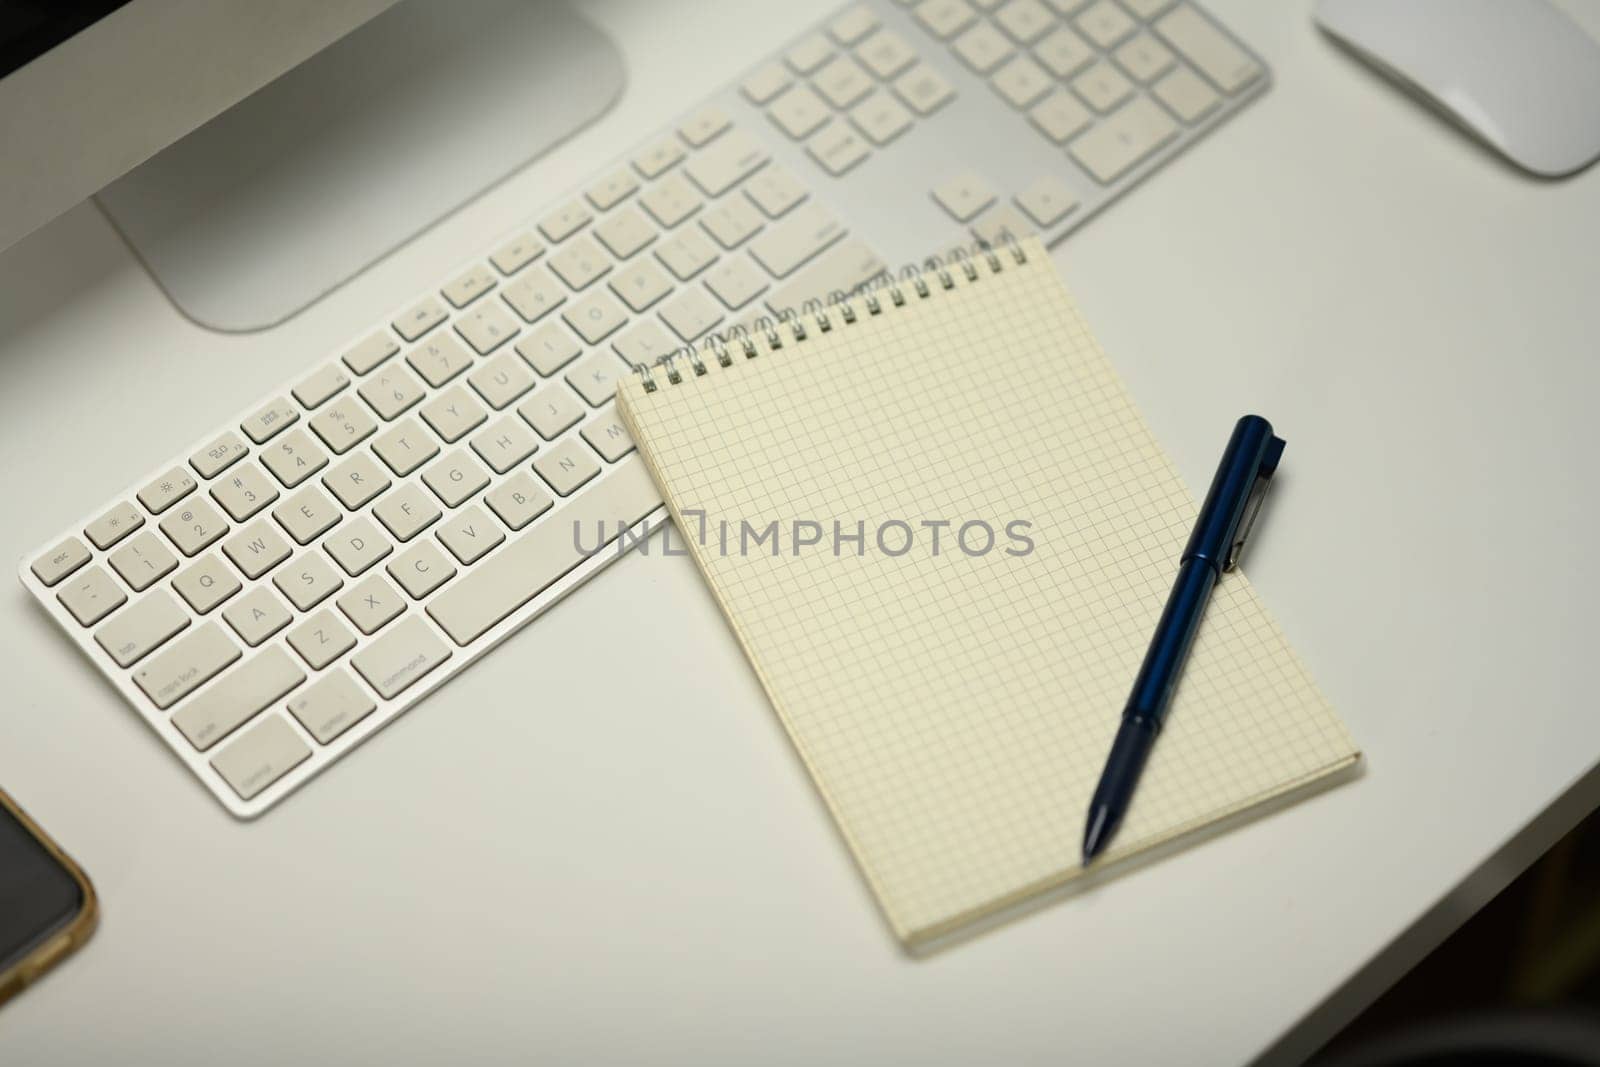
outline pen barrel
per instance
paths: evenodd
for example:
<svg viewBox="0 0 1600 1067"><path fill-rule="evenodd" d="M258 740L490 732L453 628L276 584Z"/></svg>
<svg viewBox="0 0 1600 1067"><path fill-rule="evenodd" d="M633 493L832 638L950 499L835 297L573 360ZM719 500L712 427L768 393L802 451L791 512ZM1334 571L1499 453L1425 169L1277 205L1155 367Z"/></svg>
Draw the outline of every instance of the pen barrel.
<svg viewBox="0 0 1600 1067"><path fill-rule="evenodd" d="M1182 564L1123 712L1123 719L1145 721L1157 732L1161 727L1212 590L1220 574L1220 568L1204 558L1193 558Z"/></svg>

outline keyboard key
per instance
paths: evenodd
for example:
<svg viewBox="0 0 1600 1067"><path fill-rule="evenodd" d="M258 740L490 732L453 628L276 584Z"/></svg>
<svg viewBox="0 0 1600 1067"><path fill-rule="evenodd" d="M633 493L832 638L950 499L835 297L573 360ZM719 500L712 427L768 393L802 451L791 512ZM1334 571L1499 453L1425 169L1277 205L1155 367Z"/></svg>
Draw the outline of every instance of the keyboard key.
<svg viewBox="0 0 1600 1067"><path fill-rule="evenodd" d="M57 591L57 598L81 625L88 626L97 622L127 601L127 595L100 566L92 566L78 573Z"/></svg>
<svg viewBox="0 0 1600 1067"><path fill-rule="evenodd" d="M453 443L484 422L487 416L483 409L462 386L457 385L436 397L421 409L421 418L447 443Z"/></svg>
<svg viewBox="0 0 1600 1067"><path fill-rule="evenodd" d="M776 62L768 62L754 72L742 83L741 90L750 102L757 105L763 105L789 86L792 80L787 70Z"/></svg>
<svg viewBox="0 0 1600 1067"><path fill-rule="evenodd" d="M1076 19L1077 28L1102 49L1109 49L1138 28L1133 19L1112 0L1100 0Z"/></svg>
<svg viewBox="0 0 1600 1067"><path fill-rule="evenodd" d="M190 464L201 477L210 479L248 454L249 449L241 438L233 431L226 431L209 444L191 456Z"/></svg>
<svg viewBox="0 0 1600 1067"><path fill-rule="evenodd" d="M247 578L255 579L266 573L289 557L292 551L289 545L273 527L263 520L257 520L224 543L223 551Z"/></svg>
<svg viewBox="0 0 1600 1067"><path fill-rule="evenodd" d="M247 464L233 470L230 474L213 485L210 494L234 521L244 521L278 499L279 491L255 464Z"/></svg>
<svg viewBox="0 0 1600 1067"><path fill-rule="evenodd" d="M511 315L499 305L491 303L482 305L465 313L458 320L455 327L456 331L480 355L488 355L514 336L521 329Z"/></svg>
<svg viewBox="0 0 1600 1067"><path fill-rule="evenodd" d="M826 39L818 34L809 34L786 52L786 60L793 69L801 74L808 74L822 65L832 54L832 47Z"/></svg>
<svg viewBox="0 0 1600 1067"><path fill-rule="evenodd" d="M757 205L768 218L778 218L805 200L808 194L806 188L786 169L775 165L767 167L747 182L744 191L749 200ZM726 247L732 248L753 234L762 224L760 217L749 211L748 204L736 198L731 198L707 215L701 224ZM712 223L711 215L718 215L716 222ZM867 107L870 100L859 106Z"/></svg>
<svg viewBox="0 0 1600 1067"><path fill-rule="evenodd" d="M1045 93L1052 85L1050 77L1040 66L1025 56L1019 56L1000 69L992 78L993 87L1015 107L1025 108Z"/></svg>
<svg viewBox="0 0 1600 1067"><path fill-rule="evenodd" d="M376 709L375 700L355 682L341 667L323 676L288 701L288 710L320 744L329 744Z"/></svg>
<svg viewBox="0 0 1600 1067"><path fill-rule="evenodd" d="M586 194L591 203L599 210L608 210L635 193L639 187L637 179L624 167L603 178L590 187Z"/></svg>
<svg viewBox="0 0 1600 1067"><path fill-rule="evenodd" d="M673 227L698 211L702 205L702 198L680 174L670 176L641 193L640 201L653 218L664 227Z"/></svg>
<svg viewBox="0 0 1600 1067"><path fill-rule="evenodd" d="M1110 111L1133 94L1134 89L1131 83L1109 63L1101 61L1095 64L1074 79L1071 84L1074 91L1096 111L1103 114Z"/></svg>
<svg viewBox="0 0 1600 1067"><path fill-rule="evenodd" d="M166 709L211 679L241 656L239 649L215 622L206 622L186 635L179 638L133 673L133 679L158 709Z"/></svg>
<svg viewBox="0 0 1600 1067"><path fill-rule="evenodd" d="M483 400L496 410L506 407L533 387L536 380L533 374L519 356L512 352L505 352L494 357L480 367L469 376L468 382Z"/></svg>
<svg viewBox="0 0 1600 1067"><path fill-rule="evenodd" d="M588 344L595 345L628 322L628 313L622 305L609 291L599 290L575 302L564 311L562 317Z"/></svg>
<svg viewBox="0 0 1600 1067"><path fill-rule="evenodd" d="M515 282L508 285L502 294L503 298L526 322L535 323L566 300L566 291L545 267L535 267Z"/></svg>
<svg viewBox="0 0 1600 1067"><path fill-rule="evenodd" d="M685 157L685 150L675 138L667 137L657 142L634 157L633 165L644 178L655 178L669 170Z"/></svg>
<svg viewBox="0 0 1600 1067"><path fill-rule="evenodd" d="M571 333L558 324L552 323L526 337L515 346L516 353L536 371L547 378L579 354L581 347Z"/></svg>
<svg viewBox="0 0 1600 1067"><path fill-rule="evenodd" d="M110 554L108 561L119 576L136 592L142 591L177 567L177 559L152 532L146 531L136 535L120 548Z"/></svg>
<svg viewBox="0 0 1600 1067"><path fill-rule="evenodd" d="M881 30L857 48L856 54L879 78L888 79L898 74L916 59L916 51L901 35L889 30Z"/></svg>
<svg viewBox="0 0 1600 1067"><path fill-rule="evenodd" d="M196 488L197 483L182 467L174 468L150 483L138 492L138 499L151 514L159 515L178 501L184 498Z"/></svg>
<svg viewBox="0 0 1600 1067"><path fill-rule="evenodd" d="M99 517L87 525L84 534L98 549L104 551L143 525L145 521L143 514L131 502L121 501L114 505ZM82 559L66 570L56 572L53 578L48 579L39 571L40 560L34 564L34 572L46 586L53 584L83 562L87 562L88 557L85 553ZM53 551L48 558L55 556Z"/></svg>
<svg viewBox="0 0 1600 1067"><path fill-rule="evenodd" d="M804 205L751 242L750 252L774 277L783 278L845 235L845 227L829 212L815 203Z"/></svg>
<svg viewBox="0 0 1600 1067"><path fill-rule="evenodd" d="M255 647L290 623L291 613L268 588L258 587L245 594L243 598L223 610L223 617L230 626L249 647Z"/></svg>
<svg viewBox="0 0 1600 1067"><path fill-rule="evenodd" d="M471 565L505 540L505 534L483 510L476 505L472 505L446 520L438 530L437 536L462 565Z"/></svg>
<svg viewBox="0 0 1600 1067"><path fill-rule="evenodd" d="M840 56L829 63L814 76L813 83L825 98L837 108L848 108L872 89L874 83L871 76L850 56Z"/></svg>
<svg viewBox="0 0 1600 1067"><path fill-rule="evenodd" d="M616 462L634 449L634 443L620 419L613 414L608 417L597 418L583 428L580 435L608 462Z"/></svg>
<svg viewBox="0 0 1600 1067"><path fill-rule="evenodd" d="M611 270L611 261L602 248L587 235L572 242L558 252L552 254L546 262L568 287L579 292Z"/></svg>
<svg viewBox="0 0 1600 1067"><path fill-rule="evenodd" d="M1056 78L1067 78L1095 58L1096 53L1081 37L1067 27L1061 27L1049 35L1035 47L1035 54Z"/></svg>
<svg viewBox="0 0 1600 1067"><path fill-rule="evenodd" d="M502 244L490 257L491 263L503 274L508 276L515 273L542 254L544 250L543 244L530 233L526 231ZM624 171L619 173L631 183L632 178ZM609 207L610 203L595 203L602 208ZM591 190L590 194L591 201L595 200L595 191ZM595 188L604 189L605 182Z"/></svg>
<svg viewBox="0 0 1600 1067"><path fill-rule="evenodd" d="M614 340L613 349L628 365L648 364L680 347L680 342L670 334L656 321L648 319L637 323Z"/></svg>
<svg viewBox="0 0 1600 1067"><path fill-rule="evenodd" d="M464 449L457 449L447 454L428 468L423 475L423 480L447 507L456 508L489 483L489 477L478 462Z"/></svg>
<svg viewBox="0 0 1600 1067"><path fill-rule="evenodd" d="M991 246L998 246L1013 241L1019 241L1036 232L1037 227L1010 205L1001 205L986 214L971 225L970 230L979 241Z"/></svg>
<svg viewBox="0 0 1600 1067"><path fill-rule="evenodd" d="M879 25L878 17L869 9L863 5L858 5L847 10L832 21L829 26L829 34L842 45L850 45L864 37Z"/></svg>
<svg viewBox="0 0 1600 1067"><path fill-rule="evenodd" d="M485 495L485 502L507 527L514 531L521 529L534 519L553 506L553 500L549 493L537 483L525 472L519 472ZM413 592L414 597L426 594Z"/></svg>
<svg viewBox="0 0 1600 1067"><path fill-rule="evenodd" d="M609 401L614 394L618 378L625 370L615 357L604 351L596 351L571 366L566 373L566 380L591 406L598 407Z"/></svg>
<svg viewBox="0 0 1600 1067"><path fill-rule="evenodd" d="M289 567L279 571L273 578L273 583L300 612L308 611L344 586L344 580L322 556L316 553L304 553Z"/></svg>
<svg viewBox="0 0 1600 1067"><path fill-rule="evenodd" d="M953 50L959 58L978 74L987 74L1013 53L1015 47L1005 36L988 23L980 23L963 33L952 45Z"/></svg>
<svg viewBox="0 0 1600 1067"><path fill-rule="evenodd" d="M909 111L897 100L884 91L878 91L871 95L850 111L850 119L867 137L874 145L881 146L887 144L910 128L913 120Z"/></svg>
<svg viewBox="0 0 1600 1067"><path fill-rule="evenodd" d="M207 614L242 589L242 585L217 554L213 553L204 557L174 577L172 586L197 614Z"/></svg>
<svg viewBox="0 0 1600 1067"><path fill-rule="evenodd" d="M172 718L173 723L198 751L206 751L229 734L305 681L306 675L280 647L270 647L227 674L177 711Z"/></svg>
<svg viewBox="0 0 1600 1067"><path fill-rule="evenodd" d="M422 599L456 574L456 568L432 541L424 539L389 563L386 568L388 572L413 599Z"/></svg>
<svg viewBox="0 0 1600 1067"><path fill-rule="evenodd" d="M679 134L690 145L698 148L710 143L729 127L730 120L724 111L714 106L707 106L702 108L679 126Z"/></svg>
<svg viewBox="0 0 1600 1067"><path fill-rule="evenodd" d="M659 507L660 498L642 462L634 455L616 466L593 489L549 514L524 534L436 595L426 610L457 645L465 647L588 558L575 542L575 528L583 535L582 545L602 550L626 528ZM431 638L419 619L406 622ZM393 641L402 632L398 629L387 639Z"/></svg>
<svg viewBox="0 0 1600 1067"><path fill-rule="evenodd" d="M378 424L356 403L341 403L329 407L312 417L308 422L311 428L333 454L341 454L358 444L376 431Z"/></svg>
<svg viewBox="0 0 1600 1067"><path fill-rule="evenodd" d="M120 667L127 668L190 625L190 617L169 594L162 590L156 590L116 615L95 634L95 639Z"/></svg>
<svg viewBox="0 0 1600 1067"><path fill-rule="evenodd" d="M389 477L367 453L360 453L341 463L328 473L323 480L324 484L339 500L347 510L356 510L379 495L392 484Z"/></svg>
<svg viewBox="0 0 1600 1067"><path fill-rule="evenodd" d="M1048 228L1070 213L1078 205L1078 200L1070 188L1059 179L1052 176L1045 176L1034 181L1016 197L1017 203L1029 217L1041 227Z"/></svg>
<svg viewBox="0 0 1600 1067"><path fill-rule="evenodd" d="M388 332L379 332L371 335L353 347L342 356L343 361L350 370L358 375L364 375L394 356L399 350L399 346Z"/></svg>
<svg viewBox="0 0 1600 1067"><path fill-rule="evenodd" d="M1021 43L1030 43L1054 25L1055 19L1045 7L1036 0L1012 0L996 14L996 19L1011 37Z"/></svg>
<svg viewBox="0 0 1600 1067"><path fill-rule="evenodd" d="M969 5L962 0L922 0L914 10L915 17L929 32L942 40L947 40L971 23L976 17Z"/></svg>
<svg viewBox="0 0 1600 1067"><path fill-rule="evenodd" d="M581 420L584 414L584 409L570 391L564 388L555 388L541 391L518 407L518 414L526 421L547 441L555 439L559 434Z"/></svg>
<svg viewBox="0 0 1600 1067"><path fill-rule="evenodd" d="M539 224L539 229L546 239L552 242L560 242L578 231L592 220L593 215L581 201L573 200L547 215Z"/></svg>
<svg viewBox="0 0 1600 1067"><path fill-rule="evenodd" d="M843 174L870 154L865 139L844 122L830 122L815 134L805 145L806 154L818 162L830 174Z"/></svg>
<svg viewBox="0 0 1600 1067"><path fill-rule="evenodd" d="M835 245L778 289L766 296L765 304L776 313L788 308L799 308L809 299L825 299L834 292L850 293L887 269L887 265L872 249L859 239L849 239Z"/></svg>
<svg viewBox="0 0 1600 1067"><path fill-rule="evenodd" d="M345 623L330 609L324 608L297 626L288 634L287 641L312 669L319 670L336 660L356 644L356 638Z"/></svg>
<svg viewBox="0 0 1600 1067"><path fill-rule="evenodd" d="M1116 62L1131 76L1142 83L1149 83L1170 69L1175 62L1175 56L1148 33L1140 33L1117 49L1115 55Z"/></svg>
<svg viewBox="0 0 1600 1067"><path fill-rule="evenodd" d="M1191 123L1208 114L1218 106L1220 98L1200 77L1186 67L1180 67L1165 77L1154 86L1155 95L1184 122Z"/></svg>
<svg viewBox="0 0 1600 1067"><path fill-rule="evenodd" d="M313 485L300 490L273 510L273 515L277 520L299 544L306 545L341 521L342 514L334 503L320 490Z"/></svg>
<svg viewBox="0 0 1600 1067"><path fill-rule="evenodd" d="M261 458L264 465L286 488L293 488L328 464L328 455L313 442L303 429L295 429L263 450Z"/></svg>
<svg viewBox="0 0 1600 1067"><path fill-rule="evenodd" d="M595 455L574 438L569 437L535 460L533 467L559 496L568 496L600 473L601 467Z"/></svg>
<svg viewBox="0 0 1600 1067"><path fill-rule="evenodd" d="M1261 74L1261 67L1193 7L1182 5L1160 18L1155 27L1160 36L1225 93L1234 94L1254 82Z"/></svg>
<svg viewBox="0 0 1600 1067"><path fill-rule="evenodd" d="M1092 120L1091 114L1078 99L1065 90L1057 90L1044 98L1029 111L1030 120L1055 143L1062 144L1089 125Z"/></svg>
<svg viewBox="0 0 1600 1067"><path fill-rule="evenodd" d="M735 131L700 153L686 165L685 171L698 187L709 196L719 196L769 162L770 155L762 145L741 131Z"/></svg>
<svg viewBox="0 0 1600 1067"><path fill-rule="evenodd" d="M649 245L659 235L656 228L637 208L629 207L613 214L597 224L595 232L608 251L619 259L627 259Z"/></svg>
<svg viewBox="0 0 1600 1067"><path fill-rule="evenodd" d="M1073 158L1099 182L1109 184L1176 135L1177 128L1172 119L1148 98L1141 95L1073 142L1068 149Z"/></svg>
<svg viewBox="0 0 1600 1067"><path fill-rule="evenodd" d="M768 287L768 278L752 263L742 256L726 258L711 270L706 277L706 285L728 309L736 311L753 300Z"/></svg>
<svg viewBox="0 0 1600 1067"><path fill-rule="evenodd" d="M660 314L662 319L685 342L695 341L722 320L724 313L705 293L697 289L687 289L662 304ZM598 406L604 401L592 375L579 373L577 366L567 378L591 405ZM610 376L604 390L606 400L614 392L615 378ZM608 375L614 375L618 366L615 361L607 359L604 363Z"/></svg>
<svg viewBox="0 0 1600 1067"><path fill-rule="evenodd" d="M656 257L681 281L687 281L714 262L717 257L717 250L702 234L692 229L686 229L665 238L656 250Z"/></svg>
<svg viewBox="0 0 1600 1067"><path fill-rule="evenodd" d="M647 258L621 269L610 281L609 287L633 312L642 312L672 291L672 283L663 270L653 261ZM575 305L574 312L579 311Z"/></svg>
<svg viewBox="0 0 1600 1067"><path fill-rule="evenodd" d="M805 137L827 120L829 113L828 105L805 85L797 85L778 98L769 108L768 117L789 137L797 139Z"/></svg>
<svg viewBox="0 0 1600 1067"><path fill-rule="evenodd" d="M446 661L453 653L420 617L411 617L353 658L352 664L367 682L386 699L391 699Z"/></svg>
<svg viewBox="0 0 1600 1067"><path fill-rule="evenodd" d="M926 64L919 63L894 80L895 93L917 113L925 116L931 114L954 96L954 90L942 76Z"/></svg>
<svg viewBox="0 0 1600 1067"><path fill-rule="evenodd" d="M447 312L438 299L430 295L420 300L391 323L393 329L405 340L409 342L414 341L430 330L446 320Z"/></svg>
<svg viewBox="0 0 1600 1067"><path fill-rule="evenodd" d="M377 528L367 516L359 516L337 533L323 542L323 547L349 576L357 577L388 556L393 552L393 544L379 532Z"/></svg>
<svg viewBox="0 0 1600 1067"><path fill-rule="evenodd" d="M374 441L373 450L397 477L404 477L438 454L440 446L415 418L407 418Z"/></svg>
<svg viewBox="0 0 1600 1067"><path fill-rule="evenodd" d="M75 537L68 537L31 564L30 569L42 584L48 587L53 586L89 562L92 557L88 549ZM112 521L123 523L127 520L118 517L116 508L108 516ZM143 523L143 517L134 512L137 522L132 524L123 534ZM104 525L107 520L103 518L90 526ZM97 547L106 547L91 535L91 540L96 540Z"/></svg>
<svg viewBox="0 0 1600 1067"><path fill-rule="evenodd" d="M471 448L496 474L505 474L537 450L538 440L531 429L520 419L512 415L506 415L497 419L471 440Z"/></svg>
<svg viewBox="0 0 1600 1067"><path fill-rule="evenodd" d="M272 401L241 423L241 428L253 443L258 445L262 444L301 418L299 412L286 398L281 397Z"/></svg>
<svg viewBox="0 0 1600 1067"><path fill-rule="evenodd" d="M336 395L348 386L351 379L339 364L334 363L323 366L311 374L294 387L292 391L296 399L307 408L314 409Z"/></svg>
<svg viewBox="0 0 1600 1067"><path fill-rule="evenodd" d="M427 392L410 372L399 364L365 381L359 388L358 393L384 421L392 421L409 408L420 402Z"/></svg>
<svg viewBox="0 0 1600 1067"><path fill-rule="evenodd" d="M243 800L251 800L310 756L310 749L281 716L274 713L253 726L212 760L212 766Z"/></svg>
<svg viewBox="0 0 1600 1067"><path fill-rule="evenodd" d="M445 285L441 290L446 299L456 308L463 308L494 288L497 283L495 276L488 268L482 265L474 265Z"/></svg>
<svg viewBox="0 0 1600 1067"><path fill-rule="evenodd" d="M381 575L374 574L335 600L339 608L363 634L369 635L376 632L404 611L405 602L401 594Z"/></svg>
<svg viewBox="0 0 1600 1067"><path fill-rule="evenodd" d="M169 513L160 520L160 527L186 557L192 557L224 535L229 530L229 525L210 503L202 498L185 504Z"/></svg>
<svg viewBox="0 0 1600 1067"><path fill-rule="evenodd" d="M982 179L971 173L966 173L951 179L934 188L932 192L933 198L958 222L965 222L975 217L995 200L995 193Z"/></svg>

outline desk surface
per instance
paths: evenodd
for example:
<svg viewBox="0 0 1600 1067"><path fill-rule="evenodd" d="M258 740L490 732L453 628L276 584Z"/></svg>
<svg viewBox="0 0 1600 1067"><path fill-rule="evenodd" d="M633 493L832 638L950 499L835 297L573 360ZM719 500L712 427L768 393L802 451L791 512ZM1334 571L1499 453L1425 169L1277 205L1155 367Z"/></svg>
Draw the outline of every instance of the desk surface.
<svg viewBox="0 0 1600 1067"><path fill-rule="evenodd" d="M1214 6L1276 66L1277 86L1243 116L1065 243L1056 259L1155 429L1198 494L1238 411L1267 411L1292 444L1250 573L1369 756L1362 779L921 961L898 950L688 560L629 557L263 820L239 825L210 800L14 586L0 610L0 660L10 699L0 719L0 781L82 861L105 898L103 926L83 953L0 1015L0 1062L131 1063L433 1062L445 1057L686 1063L805 1062L1217 1062L1294 1057L1325 1037L1597 802L1600 725L1592 699L1596 421L1600 168L1559 184L1525 181L1319 38L1303 5L1228 1ZM226 411L241 407L588 173L815 17L778 0L680 6L611 0L591 7L629 56L631 90L608 118L289 324L261 337L217 338L178 316L91 206L82 206L0 257L1 477L0 557L14 559Z"/></svg>

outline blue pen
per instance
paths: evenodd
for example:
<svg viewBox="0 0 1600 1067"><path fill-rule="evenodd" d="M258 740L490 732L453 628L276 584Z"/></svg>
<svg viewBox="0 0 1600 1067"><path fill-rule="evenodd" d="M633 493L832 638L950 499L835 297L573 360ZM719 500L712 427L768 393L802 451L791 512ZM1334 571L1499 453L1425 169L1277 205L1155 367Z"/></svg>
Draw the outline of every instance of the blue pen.
<svg viewBox="0 0 1600 1067"><path fill-rule="evenodd" d="M1249 414L1238 420L1180 560L1179 572L1123 712L1120 726L1089 807L1082 851L1085 866L1107 846L1127 810L1139 778L1162 724L1213 587L1225 572L1233 569L1285 446L1266 419Z"/></svg>

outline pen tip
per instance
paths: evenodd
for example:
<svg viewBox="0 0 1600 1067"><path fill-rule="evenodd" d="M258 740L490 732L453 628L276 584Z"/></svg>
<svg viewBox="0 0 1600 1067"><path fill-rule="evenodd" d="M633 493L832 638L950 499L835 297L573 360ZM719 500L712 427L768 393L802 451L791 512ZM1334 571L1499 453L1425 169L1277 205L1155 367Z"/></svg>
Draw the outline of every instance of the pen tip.
<svg viewBox="0 0 1600 1067"><path fill-rule="evenodd" d="M1082 850L1082 865L1086 868L1105 846L1109 837L1109 821L1110 811L1107 806L1099 805L1091 810L1084 835Z"/></svg>

